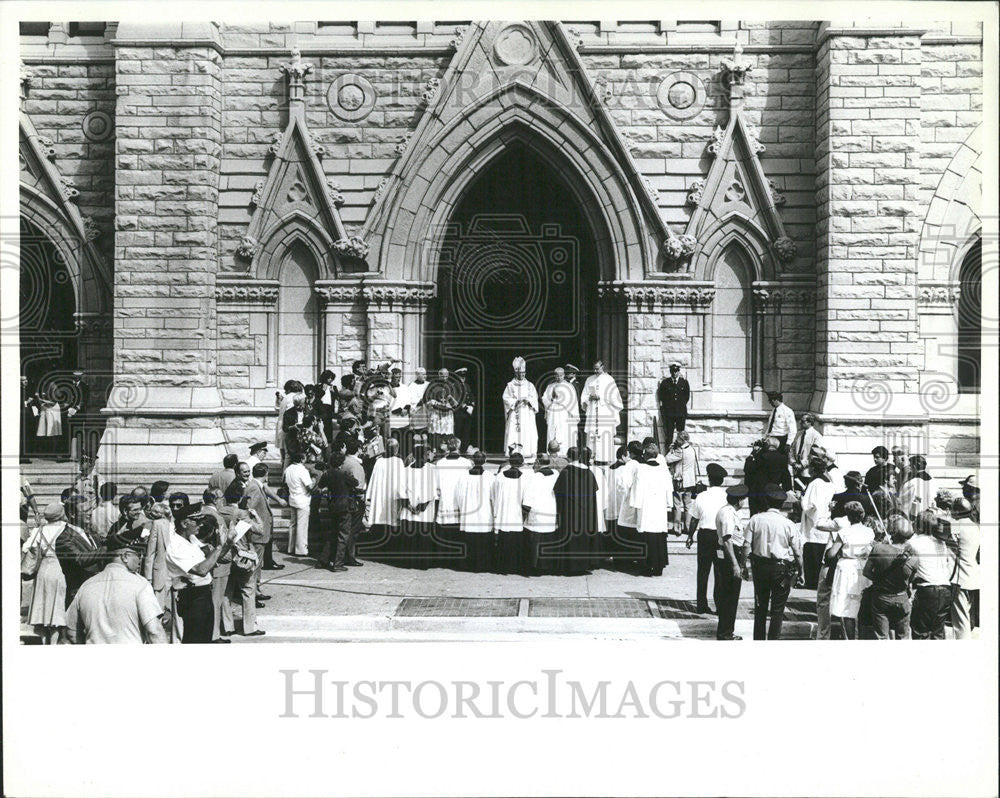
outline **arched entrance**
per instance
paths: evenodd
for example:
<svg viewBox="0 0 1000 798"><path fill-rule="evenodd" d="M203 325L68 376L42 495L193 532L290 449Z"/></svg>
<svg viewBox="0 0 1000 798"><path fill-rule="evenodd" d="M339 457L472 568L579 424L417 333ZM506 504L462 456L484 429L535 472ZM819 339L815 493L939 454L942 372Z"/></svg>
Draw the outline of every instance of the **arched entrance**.
<svg viewBox="0 0 1000 798"><path fill-rule="evenodd" d="M21 445L24 456L64 455L68 450L66 409L78 407L82 398L74 388L73 372L78 368L78 337L76 327L77 303L71 271L63 254L36 225L22 218L20 222L19 320L22 405ZM62 432L57 436L37 434L52 430L55 416Z"/></svg>
<svg viewBox="0 0 1000 798"><path fill-rule="evenodd" d="M587 371L598 354L596 287L600 274L596 235L574 193L550 163L533 150L514 141L465 188L449 219L437 263L438 298L423 332L428 367L469 368L469 381L479 401L473 440L487 451L503 451L503 414L501 394L512 373L511 362L519 354L527 360L528 376L542 393L555 368L571 363ZM544 414L539 416L540 433L544 441Z"/></svg>

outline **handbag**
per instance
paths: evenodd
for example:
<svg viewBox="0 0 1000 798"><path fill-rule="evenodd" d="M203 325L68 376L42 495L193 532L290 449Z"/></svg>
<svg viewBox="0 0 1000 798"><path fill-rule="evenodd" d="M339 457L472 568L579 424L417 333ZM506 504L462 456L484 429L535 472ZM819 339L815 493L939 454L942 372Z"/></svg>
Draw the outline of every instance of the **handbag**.
<svg viewBox="0 0 1000 798"><path fill-rule="evenodd" d="M246 550L242 549L237 551L233 556L232 565L244 571L252 571L256 568L257 560L256 550Z"/></svg>
<svg viewBox="0 0 1000 798"><path fill-rule="evenodd" d="M40 567L42 561L48 552L54 545L54 540L45 550L41 549L44 539L39 528L39 540L22 553L21 558L21 579L24 581L31 581L35 578Z"/></svg>

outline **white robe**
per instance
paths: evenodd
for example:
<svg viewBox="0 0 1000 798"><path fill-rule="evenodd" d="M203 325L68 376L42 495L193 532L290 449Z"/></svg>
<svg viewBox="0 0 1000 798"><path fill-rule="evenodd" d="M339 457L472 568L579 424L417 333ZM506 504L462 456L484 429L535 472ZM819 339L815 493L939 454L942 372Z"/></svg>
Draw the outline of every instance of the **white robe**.
<svg viewBox="0 0 1000 798"><path fill-rule="evenodd" d="M593 474L597 483L598 488L596 496L597 508L597 521L598 527L597 531L601 533L605 532L607 528L607 495L608 497L606 470L603 466L590 465L590 470Z"/></svg>
<svg viewBox="0 0 1000 798"><path fill-rule="evenodd" d="M588 447L592 449L594 461L609 463L615 460L615 448L614 439L616 430L620 422L620 414L623 407L623 402L618 388L613 378L607 373L591 375L587 380L580 398L581 407L585 415L585 424L584 429Z"/></svg>
<svg viewBox="0 0 1000 798"><path fill-rule="evenodd" d="M398 526L399 518L400 496L404 464L400 457L380 457L375 461L366 491L366 504L364 524L367 528L375 525Z"/></svg>
<svg viewBox="0 0 1000 798"><path fill-rule="evenodd" d="M821 479L813 479L806 488L801 499L801 509L802 513L801 524L802 539L804 543L828 543L830 539L830 532L823 531L815 528L816 524L830 521L830 506L837 487L831 482Z"/></svg>
<svg viewBox="0 0 1000 798"><path fill-rule="evenodd" d="M536 417L539 407L538 395L534 385L528 380L515 378L508 383L502 395L505 413L505 453L509 451L512 444L520 444L520 451L526 462L533 460L537 454L538 442L538 433ZM514 412L514 405L519 400L527 401Z"/></svg>
<svg viewBox="0 0 1000 798"><path fill-rule="evenodd" d="M577 445L579 410L576 388L569 381L553 382L547 386L542 397L542 405L545 410L547 429L547 445L554 441L560 444L560 451L564 456L569 447Z"/></svg>
<svg viewBox="0 0 1000 798"><path fill-rule="evenodd" d="M640 463L636 460L630 459L620 468L614 470L614 482L619 510L617 525L635 529L637 523L636 510L628 501L629 493L633 484L636 470Z"/></svg>
<svg viewBox="0 0 1000 798"><path fill-rule="evenodd" d="M640 534L651 533L666 534L671 528L669 512L672 507L673 485L669 469L662 465L643 464L638 465L627 501L636 509L636 529Z"/></svg>
<svg viewBox="0 0 1000 798"><path fill-rule="evenodd" d="M439 498L437 514L437 523L447 525L459 523L459 512L455 499L455 491L457 484L472 466L472 462L464 457L450 458L446 456L435 463L439 488Z"/></svg>
<svg viewBox="0 0 1000 798"><path fill-rule="evenodd" d="M413 429L426 429L429 424L429 411L426 405L421 404L418 408L418 404L422 400L429 384L426 380L422 383L411 382L407 387L408 399L411 406L410 424Z"/></svg>
<svg viewBox="0 0 1000 798"><path fill-rule="evenodd" d="M528 481L523 498L523 504L530 508L525 524L525 528L535 533L554 533L557 528L557 505L553 490L555 483L559 476L559 472L554 470L552 474L548 475L538 472L533 473L528 477Z"/></svg>
<svg viewBox="0 0 1000 798"><path fill-rule="evenodd" d="M422 511L415 513L407 509L405 502L400 508L400 520L427 523L434 523L436 510L435 503L438 493L438 471L432 463L426 463L420 467L408 466L402 469L403 476L400 482L400 499L407 501L415 507L424 502L430 502Z"/></svg>
<svg viewBox="0 0 1000 798"><path fill-rule="evenodd" d="M494 526L497 531L512 532L523 532L523 514L522 507L524 494L528 479L528 474L522 471L520 477L516 479L507 477L502 474L496 476L492 488L492 494L494 513Z"/></svg>
<svg viewBox="0 0 1000 798"><path fill-rule="evenodd" d="M492 473L485 471L481 474L471 474L467 472L459 478L454 491L454 501L459 513L459 526L462 533L477 534L484 534L493 532L493 516L492 493L495 478Z"/></svg>

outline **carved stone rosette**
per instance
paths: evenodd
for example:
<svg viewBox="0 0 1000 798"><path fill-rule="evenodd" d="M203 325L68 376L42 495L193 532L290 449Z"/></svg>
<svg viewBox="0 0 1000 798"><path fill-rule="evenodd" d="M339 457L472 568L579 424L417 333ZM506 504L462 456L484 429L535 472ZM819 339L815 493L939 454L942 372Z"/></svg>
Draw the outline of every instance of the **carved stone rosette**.
<svg viewBox="0 0 1000 798"><path fill-rule="evenodd" d="M698 311L706 311L715 297L715 288L708 285L652 285L644 283L605 283L598 286L598 292L600 299L614 306L659 312L682 307Z"/></svg>
<svg viewBox="0 0 1000 798"><path fill-rule="evenodd" d="M260 283L244 281L234 282L219 282L215 286L215 297L218 304L240 304L273 305L278 301L279 289L277 283Z"/></svg>
<svg viewBox="0 0 1000 798"><path fill-rule="evenodd" d="M250 236L243 236L235 251L237 256L245 260L250 261L256 255L259 244L255 239Z"/></svg>

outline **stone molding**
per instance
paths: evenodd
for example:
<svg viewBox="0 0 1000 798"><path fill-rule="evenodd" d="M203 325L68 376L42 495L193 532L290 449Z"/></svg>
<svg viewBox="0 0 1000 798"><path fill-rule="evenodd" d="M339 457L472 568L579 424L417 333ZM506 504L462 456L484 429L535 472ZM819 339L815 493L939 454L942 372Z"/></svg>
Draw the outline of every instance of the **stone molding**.
<svg viewBox="0 0 1000 798"><path fill-rule="evenodd" d="M934 283L923 283L918 288L918 301L921 306L942 307L951 307L959 302L961 291L960 282L936 282Z"/></svg>
<svg viewBox="0 0 1000 798"><path fill-rule="evenodd" d="M361 283L346 283L316 282L313 289L322 303L326 305L352 305L363 297Z"/></svg>
<svg viewBox="0 0 1000 798"><path fill-rule="evenodd" d="M363 294L370 307L374 305L380 307L386 306L397 309L402 308L416 308L423 309L436 295L435 287L431 284L397 283L367 283L363 289Z"/></svg>
<svg viewBox="0 0 1000 798"><path fill-rule="evenodd" d="M814 284L757 281L752 284L753 305L756 312L778 311L790 308L802 309L811 307L815 304L816 296L816 288Z"/></svg>
<svg viewBox="0 0 1000 798"><path fill-rule="evenodd" d="M225 282L220 280L215 285L215 296L217 303L222 304L230 303L272 305L276 303L279 295L279 285L275 282L250 281L244 280Z"/></svg>
<svg viewBox="0 0 1000 798"><path fill-rule="evenodd" d="M634 306L640 310L645 309L662 312L673 308L686 307L702 312L707 311L715 297L715 286L707 283L693 284L689 283L675 284L623 283L613 283L599 283L598 288L598 295L601 300L613 306L625 307Z"/></svg>

